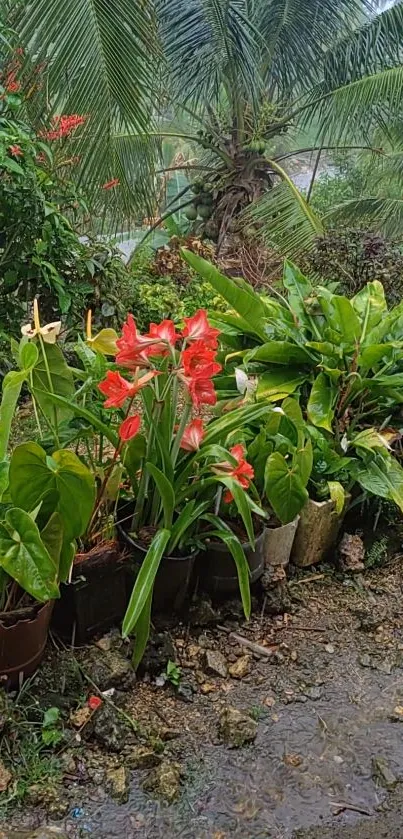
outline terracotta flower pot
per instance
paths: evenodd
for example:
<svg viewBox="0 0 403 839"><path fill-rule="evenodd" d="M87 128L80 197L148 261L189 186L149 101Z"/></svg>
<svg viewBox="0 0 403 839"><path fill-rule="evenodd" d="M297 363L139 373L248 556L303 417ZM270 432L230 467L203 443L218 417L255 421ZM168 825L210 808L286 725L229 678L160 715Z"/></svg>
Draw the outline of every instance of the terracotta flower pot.
<svg viewBox="0 0 403 839"><path fill-rule="evenodd" d="M48 630L54 604L52 600L44 604L35 604L30 608L0 614L0 676L5 678L6 687L14 687L34 673L43 656L47 642Z"/></svg>

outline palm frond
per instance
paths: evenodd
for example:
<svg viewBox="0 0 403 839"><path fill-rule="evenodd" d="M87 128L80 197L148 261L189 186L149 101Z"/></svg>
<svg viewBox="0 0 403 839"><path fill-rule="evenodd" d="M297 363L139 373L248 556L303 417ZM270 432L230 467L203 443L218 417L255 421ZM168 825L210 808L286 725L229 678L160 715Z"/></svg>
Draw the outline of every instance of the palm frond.
<svg viewBox="0 0 403 839"><path fill-rule="evenodd" d="M277 246L284 255L294 258L307 251L313 246L315 238L323 233L323 227L320 219L306 202L303 196L295 186L291 188L289 182L284 181L267 192L254 204L247 208L244 214L245 222L257 226L258 230L257 236L268 246Z"/></svg>
<svg viewBox="0 0 403 839"><path fill-rule="evenodd" d="M363 225L403 242L403 198L377 197L365 197L357 199L352 199L336 207L322 218L326 226L334 226L335 222L342 222L346 224Z"/></svg>
<svg viewBox="0 0 403 839"><path fill-rule="evenodd" d="M204 105L218 101L223 83L231 90L242 90L249 97L258 96L260 89L258 62L260 50L259 38L248 13L248 0L156 0L156 8L159 21L161 39L166 59L170 68L174 91L181 101Z"/></svg>
<svg viewBox="0 0 403 839"><path fill-rule="evenodd" d="M117 177L122 181L116 197L125 213L150 207L153 190L152 159L154 150L142 143L141 136L149 128L152 115L152 94L155 88L155 76L158 59L157 35L151 0L136 3L129 0L39 0L26 3L21 0L13 5L10 22L33 59L45 65L46 99L49 120L53 114L79 114L87 116L85 126L74 134L74 153L81 158L79 172L90 198L96 200L103 184ZM130 142L122 136L135 138ZM138 170L133 177L133 166Z"/></svg>

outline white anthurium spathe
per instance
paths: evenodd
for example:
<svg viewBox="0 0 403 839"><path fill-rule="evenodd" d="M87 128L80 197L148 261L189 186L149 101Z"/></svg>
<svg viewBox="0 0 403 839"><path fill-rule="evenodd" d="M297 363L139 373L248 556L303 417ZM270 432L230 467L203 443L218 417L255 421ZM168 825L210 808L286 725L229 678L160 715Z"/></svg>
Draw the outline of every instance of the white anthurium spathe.
<svg viewBox="0 0 403 839"><path fill-rule="evenodd" d="M256 390L257 384L257 379L254 377L249 378L246 372L239 368L235 368L235 372L236 384L238 392L242 395L248 396L252 394Z"/></svg>
<svg viewBox="0 0 403 839"><path fill-rule="evenodd" d="M34 326L30 323L21 327L21 332L24 337L33 338L37 336L41 337L45 343L55 344L61 329L61 321L53 322L45 325L41 328L39 316L39 310L37 298L34 298L33 305L33 312Z"/></svg>

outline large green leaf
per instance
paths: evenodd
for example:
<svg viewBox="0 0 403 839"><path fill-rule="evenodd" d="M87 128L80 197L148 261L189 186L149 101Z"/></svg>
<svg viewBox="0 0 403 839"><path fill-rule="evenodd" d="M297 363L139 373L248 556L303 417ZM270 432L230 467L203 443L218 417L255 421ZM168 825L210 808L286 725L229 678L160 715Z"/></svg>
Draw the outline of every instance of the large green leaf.
<svg viewBox="0 0 403 839"><path fill-rule="evenodd" d="M261 339L265 341L267 336L264 327L266 319L266 309L261 299L250 287L246 290L244 285L239 285L231 279L222 274L216 267L202 258L190 251L183 249L181 253L191 267L221 295L255 333Z"/></svg>
<svg viewBox="0 0 403 839"><path fill-rule="evenodd" d="M175 495L172 485L164 473L153 464L148 462L146 465L147 470L154 480L160 496L163 513L165 529L170 530L172 526L173 516L175 504Z"/></svg>
<svg viewBox="0 0 403 839"><path fill-rule="evenodd" d="M272 341L254 349L250 350L244 355L245 364L252 360L282 365L295 364L303 364L313 365L312 356L304 348L286 341Z"/></svg>
<svg viewBox="0 0 403 839"><path fill-rule="evenodd" d="M374 281L369 283L351 299L351 303L355 311L360 318L362 323L361 341L364 340L366 334L379 324L385 312L387 312L387 305L382 284L378 281Z"/></svg>
<svg viewBox="0 0 403 839"><path fill-rule="evenodd" d="M55 405L48 395L55 394L69 400L73 398L75 392L73 376L58 344L44 344L39 346L39 357L32 373L32 388L33 394L43 412L51 422L60 422L71 417L72 413L70 406L66 404ZM44 358L43 347L45 352Z"/></svg>
<svg viewBox="0 0 403 839"><path fill-rule="evenodd" d="M161 529L156 534L144 559L137 577L123 622L122 631L123 637L127 637L134 629L152 592L155 578L162 558L171 534L169 530L165 529Z"/></svg>
<svg viewBox="0 0 403 839"><path fill-rule="evenodd" d="M308 418L312 424L318 427L323 428L332 433L332 423L334 415L334 402L337 391L325 373L320 373L315 380L312 387L307 407Z"/></svg>
<svg viewBox="0 0 403 839"><path fill-rule="evenodd" d="M337 332L341 334L344 342L350 345L354 345L360 338L362 329L359 319L350 301L345 297L339 295L331 294L322 288L319 298L324 313L330 327Z"/></svg>
<svg viewBox="0 0 403 839"><path fill-rule="evenodd" d="M95 485L94 476L72 451L62 450L54 453L52 457L47 457L42 448L36 443L25 443L15 447L10 463L10 492L14 503L29 512L43 502L49 512L59 511L63 521L65 540L70 542L84 533L91 515L95 498Z"/></svg>
<svg viewBox="0 0 403 839"><path fill-rule="evenodd" d="M64 537L63 519L59 512L54 512L50 517L44 528L42 530L40 535L43 543L52 559L57 570L59 571L60 559Z"/></svg>
<svg viewBox="0 0 403 839"><path fill-rule="evenodd" d="M303 486L306 487L311 474L313 463L313 449L311 440L308 440L303 447L298 447L294 454L293 463L297 468L300 479Z"/></svg>
<svg viewBox="0 0 403 839"><path fill-rule="evenodd" d="M7 453L8 443L11 429L11 425L23 383L26 377L25 371L11 371L4 376L3 385L2 398L0 408L0 459L3 460Z"/></svg>
<svg viewBox="0 0 403 839"><path fill-rule="evenodd" d="M218 479L230 492L237 507L238 513L241 518L245 528L250 545L254 550L255 544L255 538L252 517L252 511L249 497L246 495L245 491L234 478L231 477L219 476ZM262 515L265 515L263 511L261 511Z"/></svg>
<svg viewBox="0 0 403 839"><path fill-rule="evenodd" d="M356 478L362 487L372 494L394 501L403 512L403 469L393 457L387 456L378 456L373 460L365 464L360 465L355 474Z"/></svg>
<svg viewBox="0 0 403 839"><path fill-rule="evenodd" d="M275 513L282 523L285 524L294 520L308 499L308 493L304 486L299 473L299 469L296 465L288 464L283 455L278 452L275 452L269 456L266 464L265 475L265 493Z"/></svg>
<svg viewBox="0 0 403 839"><path fill-rule="evenodd" d="M59 591L57 581L57 568L42 540L37 526L28 513L21 509L14 507L6 512L4 524L0 524L0 566L26 591L38 601L45 602L50 599L59 597Z"/></svg>
<svg viewBox="0 0 403 839"><path fill-rule="evenodd" d="M206 514L202 517L213 525L215 529L208 535L217 537L227 546L231 553L235 563L237 571L239 587L245 616L249 619L251 611L251 601L249 580L250 572L249 566L242 546L238 538L227 524L221 520L218 516L211 514Z"/></svg>
<svg viewBox="0 0 403 839"><path fill-rule="evenodd" d="M278 401L295 392L303 383L306 379L306 375L297 368L291 368L288 370L274 370L265 372L259 377L257 391L257 400L266 399L272 402Z"/></svg>

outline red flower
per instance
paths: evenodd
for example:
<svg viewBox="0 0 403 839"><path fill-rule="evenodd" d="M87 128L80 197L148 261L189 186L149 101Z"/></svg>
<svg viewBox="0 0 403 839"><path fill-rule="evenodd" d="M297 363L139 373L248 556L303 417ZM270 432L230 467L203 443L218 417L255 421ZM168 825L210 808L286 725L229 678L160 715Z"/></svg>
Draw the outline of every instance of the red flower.
<svg viewBox="0 0 403 839"><path fill-rule="evenodd" d="M104 404L104 408L120 408L128 398L133 398L138 392L144 386L156 375L155 371L150 371L136 381L132 383L122 377L120 373L116 371L108 371L105 379L98 385L99 391L108 397Z"/></svg>
<svg viewBox="0 0 403 839"><path fill-rule="evenodd" d="M230 452L237 462L235 466L227 462L217 464L213 467L213 471L217 474L224 474L235 479L242 488L248 489L250 482L254 476L254 468L245 459L246 450L242 443L231 448ZM233 495L228 489L223 496L225 502L230 503L233 499Z"/></svg>
<svg viewBox="0 0 403 839"><path fill-rule="evenodd" d="M161 343L155 343L150 350L150 355L167 355L169 351L166 345L174 346L181 336L180 334L175 332L175 326L172 320L163 320L160 324L150 323L149 333L144 336L150 339L160 339Z"/></svg>
<svg viewBox="0 0 403 839"><path fill-rule="evenodd" d="M180 447L181 448L187 451L195 451L199 449L200 445L204 438L205 432L202 419L194 419L186 426L181 440Z"/></svg>
<svg viewBox="0 0 403 839"><path fill-rule="evenodd" d="M119 185L121 181L117 178L115 178L103 184L101 188L104 190L109 190Z"/></svg>
<svg viewBox="0 0 403 839"><path fill-rule="evenodd" d="M23 156L23 152L20 146L18 145L13 145L9 146L10 155L11 154L16 157L21 156Z"/></svg>
<svg viewBox="0 0 403 839"><path fill-rule="evenodd" d="M87 703L90 709L93 711L97 710L102 704L102 700L99 696L91 695L88 699Z"/></svg>
<svg viewBox="0 0 403 839"><path fill-rule="evenodd" d="M124 367L133 368L139 366L149 366L149 361L150 347L155 343L155 339L150 339L137 332L136 323L131 313L129 313L126 322L122 328L122 337L118 339L116 343L119 351L116 357L116 362Z"/></svg>
<svg viewBox="0 0 403 839"><path fill-rule="evenodd" d="M6 93L10 94L14 94L19 92L21 88L21 83L17 80L14 78L10 78L6 80Z"/></svg>
<svg viewBox="0 0 403 839"><path fill-rule="evenodd" d="M76 114L70 115L57 115L53 117L51 121L52 127L51 131L40 132L40 135L45 137L49 141L60 139L69 135L79 126L84 124L87 118L88 117Z"/></svg>
<svg viewBox="0 0 403 839"><path fill-rule="evenodd" d="M120 440L127 441L133 438L138 432L141 424L141 420L140 416L136 414L128 417L124 420L120 426L119 431Z"/></svg>
<svg viewBox="0 0 403 839"><path fill-rule="evenodd" d="M194 343L182 352L181 360L185 376L192 378L201 378L206 379L212 377L222 369L220 364L215 361L215 350L206 347L205 342L201 340Z"/></svg>
<svg viewBox="0 0 403 839"><path fill-rule="evenodd" d="M192 317L184 318L185 324L182 335L190 342L197 341L203 341L205 346L216 350L218 343L217 338L221 331L212 327L208 323L206 310L200 309Z"/></svg>
<svg viewBox="0 0 403 839"><path fill-rule="evenodd" d="M187 381L189 391L193 404L198 408L203 404L216 405L217 398L212 381L208 378L205 379L201 378L192 378Z"/></svg>

